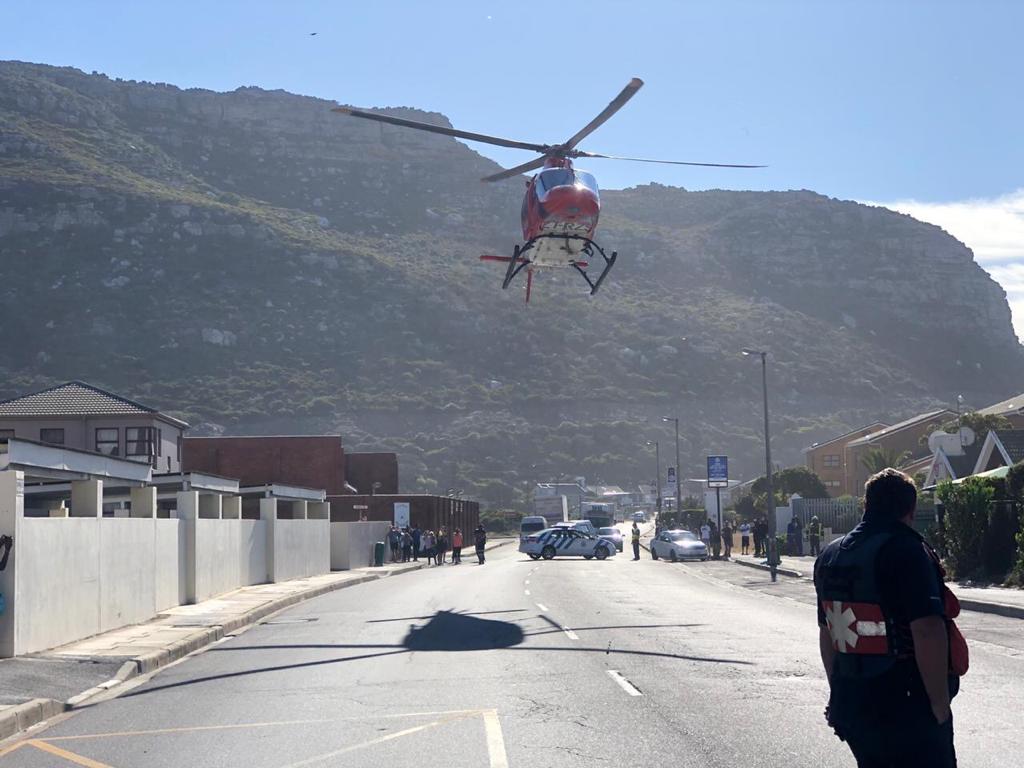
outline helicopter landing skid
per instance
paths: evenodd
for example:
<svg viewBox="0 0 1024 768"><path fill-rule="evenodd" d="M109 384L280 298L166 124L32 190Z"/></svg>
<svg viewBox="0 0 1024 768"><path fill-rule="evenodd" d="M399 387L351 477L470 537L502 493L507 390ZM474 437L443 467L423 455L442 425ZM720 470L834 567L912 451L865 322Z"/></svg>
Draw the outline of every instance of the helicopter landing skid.
<svg viewBox="0 0 1024 768"><path fill-rule="evenodd" d="M522 246L516 245L512 256L481 255L480 260L493 261L508 264L502 285L505 290L524 268L527 272L527 282L526 303L531 297L533 268L572 267L581 275L590 288L590 295L595 295L617 259L617 252L612 252L610 258L598 244L588 238L577 235L553 234L543 234L529 240ZM605 265L595 280L588 274L587 269L595 255L600 255ZM561 252L565 255L559 259L552 259L551 251ZM540 258L535 258L542 249L543 245L544 255Z"/></svg>

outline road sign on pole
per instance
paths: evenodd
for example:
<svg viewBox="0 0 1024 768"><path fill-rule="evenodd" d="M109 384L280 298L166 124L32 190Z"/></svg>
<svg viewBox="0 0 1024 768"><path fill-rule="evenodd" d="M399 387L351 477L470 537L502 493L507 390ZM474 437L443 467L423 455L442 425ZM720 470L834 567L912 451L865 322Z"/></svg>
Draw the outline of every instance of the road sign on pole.
<svg viewBox="0 0 1024 768"><path fill-rule="evenodd" d="M707 456L707 482L709 488L727 488L729 484L728 477L728 456Z"/></svg>

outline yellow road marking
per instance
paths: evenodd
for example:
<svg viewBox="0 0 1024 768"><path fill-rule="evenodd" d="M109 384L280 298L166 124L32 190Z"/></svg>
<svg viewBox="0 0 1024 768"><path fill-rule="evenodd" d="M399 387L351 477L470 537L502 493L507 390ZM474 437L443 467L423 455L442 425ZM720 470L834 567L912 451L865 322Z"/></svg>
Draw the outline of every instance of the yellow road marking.
<svg viewBox="0 0 1024 768"><path fill-rule="evenodd" d="M407 736L445 724L470 717L470 714L460 714L452 717L436 720L429 723L414 727L358 744L353 745L285 766L284 768L300 768L351 752ZM471 712L479 715L479 710Z"/></svg>
<svg viewBox="0 0 1024 768"><path fill-rule="evenodd" d="M112 768L111 766L65 750L52 744L37 740L29 740L28 744L40 750L51 754L86 768Z"/></svg>
<svg viewBox="0 0 1024 768"><path fill-rule="evenodd" d="M0 749L0 757L7 755L25 746L29 742L25 741L19 741L9 745Z"/></svg>
<svg viewBox="0 0 1024 768"><path fill-rule="evenodd" d="M325 724L338 722L421 717L444 715L464 716L480 714L481 710L475 709L461 710L433 711L393 714L357 716L338 718L280 721L202 726L190 726L132 731L110 732L48 737L41 739L50 742L106 738L123 738L135 736L157 735L196 732L212 730L221 730L319 724ZM7 750L12 751L19 745L14 745ZM5 755L6 751L0 751L0 756Z"/></svg>

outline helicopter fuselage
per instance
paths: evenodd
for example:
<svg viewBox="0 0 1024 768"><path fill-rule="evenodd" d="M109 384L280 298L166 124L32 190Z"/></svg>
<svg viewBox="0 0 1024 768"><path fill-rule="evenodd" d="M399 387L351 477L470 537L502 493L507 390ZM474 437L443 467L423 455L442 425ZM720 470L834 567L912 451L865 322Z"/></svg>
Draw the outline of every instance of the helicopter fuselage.
<svg viewBox="0 0 1024 768"><path fill-rule="evenodd" d="M553 157L554 162L528 181L521 214L524 241L533 243L530 256L533 267L570 267L586 257L584 249L593 236L597 227L600 209L600 195L596 180L590 173L573 168L570 161Z"/></svg>

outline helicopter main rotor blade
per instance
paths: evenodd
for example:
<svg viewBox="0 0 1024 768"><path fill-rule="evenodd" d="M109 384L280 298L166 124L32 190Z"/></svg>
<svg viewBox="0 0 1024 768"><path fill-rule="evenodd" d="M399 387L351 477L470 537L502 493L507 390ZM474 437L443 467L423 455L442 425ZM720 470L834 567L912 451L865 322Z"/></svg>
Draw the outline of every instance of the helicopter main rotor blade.
<svg viewBox="0 0 1024 768"><path fill-rule="evenodd" d="M609 104L601 113L582 129L563 144L559 146L559 150L571 150L583 139L599 127L627 103L643 85L643 80L634 77L630 82Z"/></svg>
<svg viewBox="0 0 1024 768"><path fill-rule="evenodd" d="M331 110L333 112L403 127L426 131L458 138L510 148L527 150L536 152L545 153L551 149L550 145L535 144L475 133L460 130L402 118L345 107L338 107Z"/></svg>
<svg viewBox="0 0 1024 768"><path fill-rule="evenodd" d="M651 163L706 167L739 168L765 168L765 165L734 164L712 163L680 161L663 160L655 159L631 157L614 156L603 154L576 150L568 154L572 157L577 157L620 160Z"/></svg>
<svg viewBox="0 0 1024 768"><path fill-rule="evenodd" d="M535 169L540 168L545 164L547 157L542 156L510 169L505 170L490 176L484 177L481 181L490 182L498 181L517 176Z"/></svg>

